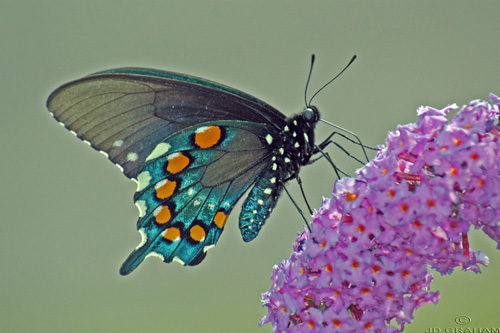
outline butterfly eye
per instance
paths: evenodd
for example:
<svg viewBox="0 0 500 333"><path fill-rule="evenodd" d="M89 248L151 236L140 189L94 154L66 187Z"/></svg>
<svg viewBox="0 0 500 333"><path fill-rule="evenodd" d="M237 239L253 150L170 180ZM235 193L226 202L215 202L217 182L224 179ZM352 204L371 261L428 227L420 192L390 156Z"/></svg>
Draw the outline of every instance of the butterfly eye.
<svg viewBox="0 0 500 333"><path fill-rule="evenodd" d="M318 118L318 109L314 106L310 106L303 110L303 118L308 122L316 122Z"/></svg>

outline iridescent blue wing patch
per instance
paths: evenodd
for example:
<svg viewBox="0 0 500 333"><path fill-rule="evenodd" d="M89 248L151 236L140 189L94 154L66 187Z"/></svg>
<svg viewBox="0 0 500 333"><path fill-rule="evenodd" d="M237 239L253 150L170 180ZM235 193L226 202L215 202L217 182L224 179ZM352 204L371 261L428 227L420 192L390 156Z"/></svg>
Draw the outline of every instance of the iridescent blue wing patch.
<svg viewBox="0 0 500 333"><path fill-rule="evenodd" d="M199 263L205 256L208 249L216 244L228 216L236 202L259 175L272 162L272 153L265 138L268 133L267 125L238 121L223 121L219 122L209 122L187 128L165 139L146 159L138 174L138 188L134 199L141 212L137 227L143 237L143 241L124 263L120 271L123 275L128 274L147 256L153 254L161 257L165 262L178 261L185 265L194 265Z"/></svg>

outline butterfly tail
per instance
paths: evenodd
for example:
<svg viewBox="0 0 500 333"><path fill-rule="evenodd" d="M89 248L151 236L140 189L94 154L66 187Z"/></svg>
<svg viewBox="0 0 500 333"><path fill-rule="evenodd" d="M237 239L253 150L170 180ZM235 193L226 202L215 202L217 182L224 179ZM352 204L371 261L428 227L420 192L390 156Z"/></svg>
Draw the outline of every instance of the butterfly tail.
<svg viewBox="0 0 500 333"><path fill-rule="evenodd" d="M144 254L136 250L134 250L125 261L120 268L120 274L123 276L130 274L145 258Z"/></svg>
<svg viewBox="0 0 500 333"><path fill-rule="evenodd" d="M148 250L150 247L150 242L144 242L133 251L124 262L120 268L120 274L124 276L129 274L136 269L139 264L149 255L153 254L155 253Z"/></svg>

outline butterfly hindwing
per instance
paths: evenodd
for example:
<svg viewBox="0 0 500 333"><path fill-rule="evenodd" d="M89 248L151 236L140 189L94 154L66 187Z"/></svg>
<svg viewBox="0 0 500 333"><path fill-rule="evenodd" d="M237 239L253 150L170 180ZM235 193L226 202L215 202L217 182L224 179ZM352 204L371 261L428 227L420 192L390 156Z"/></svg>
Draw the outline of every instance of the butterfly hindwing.
<svg viewBox="0 0 500 333"><path fill-rule="evenodd" d="M137 226L144 238L141 244L124 263L120 272L127 275L147 256L151 254L159 255L166 263L176 259L186 265L194 265L203 260L206 250L217 243L227 218L235 203L264 170L270 166L272 153L266 140L270 132L267 125L240 121L209 122L186 128L162 141L145 160L138 173L138 189L134 198L141 211Z"/></svg>

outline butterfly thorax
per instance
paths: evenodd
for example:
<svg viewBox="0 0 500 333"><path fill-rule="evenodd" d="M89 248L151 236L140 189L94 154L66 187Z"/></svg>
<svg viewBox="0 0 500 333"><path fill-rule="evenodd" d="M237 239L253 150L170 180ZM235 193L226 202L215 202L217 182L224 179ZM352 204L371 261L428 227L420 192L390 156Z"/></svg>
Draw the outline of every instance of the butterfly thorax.
<svg viewBox="0 0 500 333"><path fill-rule="evenodd" d="M286 119L286 124L280 134L282 141L282 146L276 151L277 159L281 167L281 180L284 182L297 177L300 167L308 164L314 150L314 134L315 126L319 119L319 112L317 108L313 106L306 109L302 112Z"/></svg>

